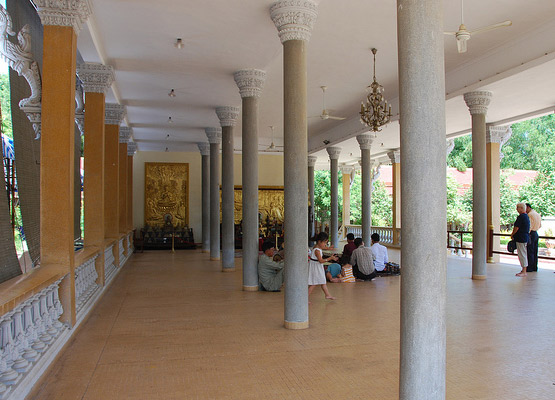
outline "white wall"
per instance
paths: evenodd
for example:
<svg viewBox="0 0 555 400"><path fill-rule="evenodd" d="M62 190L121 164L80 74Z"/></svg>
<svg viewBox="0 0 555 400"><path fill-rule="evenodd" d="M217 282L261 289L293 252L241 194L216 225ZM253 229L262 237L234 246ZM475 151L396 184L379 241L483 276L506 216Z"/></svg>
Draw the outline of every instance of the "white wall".
<svg viewBox="0 0 555 400"><path fill-rule="evenodd" d="M141 228L144 224L144 206L145 162L172 162L189 164L189 225L194 231L195 241L199 242L201 238L201 158L200 152L152 152L137 152L133 160L133 222L134 228ZM259 159L259 186L283 186L283 154L273 155L260 154ZM234 161L234 185L242 185L241 154L235 154Z"/></svg>

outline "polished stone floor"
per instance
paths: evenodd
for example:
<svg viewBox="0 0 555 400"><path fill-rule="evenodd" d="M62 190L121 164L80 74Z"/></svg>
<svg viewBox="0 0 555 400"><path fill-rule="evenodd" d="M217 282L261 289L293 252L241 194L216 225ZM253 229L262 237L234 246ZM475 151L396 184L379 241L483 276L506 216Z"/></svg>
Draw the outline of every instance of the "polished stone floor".
<svg viewBox="0 0 555 400"><path fill-rule="evenodd" d="M99 303L28 398L37 399L394 399L398 398L399 330L399 303L400 277L383 277L371 282L328 285L336 301L326 301L321 291L314 291L310 308L310 330L290 331L283 328L283 293L242 292L240 261L236 273L222 273L218 262L208 260L208 255L195 251L180 251L174 254L153 251L133 255ZM517 265L489 265L487 281L471 281L471 260L449 257L448 282L447 398L455 400L470 399L555 399L555 273L543 270L524 278L516 278Z"/></svg>

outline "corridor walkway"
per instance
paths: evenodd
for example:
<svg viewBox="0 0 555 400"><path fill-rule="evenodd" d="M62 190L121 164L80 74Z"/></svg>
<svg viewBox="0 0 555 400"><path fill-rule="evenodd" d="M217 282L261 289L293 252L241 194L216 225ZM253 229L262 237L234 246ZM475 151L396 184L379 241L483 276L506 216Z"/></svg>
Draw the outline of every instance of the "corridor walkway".
<svg viewBox="0 0 555 400"><path fill-rule="evenodd" d="M134 255L51 368L29 397L33 399L322 399L398 399L399 327L399 303L400 277L379 278L372 282L328 285L336 301L326 301L321 291L314 291L310 313L310 330L292 331L283 328L283 293L242 292L240 262L235 273L220 273L220 263L207 261L209 255L194 251L179 251L174 254L158 251ZM488 265L488 281L471 281L471 260L449 258L448 274L447 331L447 398L455 400L472 399L555 399L555 273L541 270L525 279L513 277L520 268L506 265Z"/></svg>

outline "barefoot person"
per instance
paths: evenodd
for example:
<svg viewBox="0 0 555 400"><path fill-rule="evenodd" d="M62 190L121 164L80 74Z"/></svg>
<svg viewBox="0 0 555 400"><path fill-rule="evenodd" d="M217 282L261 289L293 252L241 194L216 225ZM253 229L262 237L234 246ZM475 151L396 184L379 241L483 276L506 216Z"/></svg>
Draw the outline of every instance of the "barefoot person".
<svg viewBox="0 0 555 400"><path fill-rule="evenodd" d="M320 286L325 294L325 298L331 300L335 300L335 297L332 297L329 292L326 283L326 278L323 263L330 261L337 261L338 258L334 255L323 259L323 249L327 249L328 234L324 232L321 232L310 240L317 242L316 243L310 254L308 267L309 271L308 282L308 289L309 297L316 286Z"/></svg>
<svg viewBox="0 0 555 400"><path fill-rule="evenodd" d="M515 276L522 277L527 276L527 268L528 264L527 251L527 244L529 239L530 221L526 211L526 204L521 202L517 204L516 209L519 214L514 224L513 230L511 234L511 239L515 240L516 244L518 257L522 270Z"/></svg>

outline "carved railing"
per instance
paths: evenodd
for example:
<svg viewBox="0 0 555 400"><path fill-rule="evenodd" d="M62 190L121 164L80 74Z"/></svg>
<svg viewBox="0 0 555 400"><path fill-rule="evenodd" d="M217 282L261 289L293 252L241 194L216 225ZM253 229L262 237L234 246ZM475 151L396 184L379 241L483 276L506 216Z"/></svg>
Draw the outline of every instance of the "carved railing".
<svg viewBox="0 0 555 400"><path fill-rule="evenodd" d="M117 268L115 264L115 260L113 252L113 248L114 244L107 246L105 250L105 266L104 264L105 272L105 281L106 285L112 280L115 275Z"/></svg>
<svg viewBox="0 0 555 400"><path fill-rule="evenodd" d="M58 290L62 278L43 289L18 305L0 318L0 400L10 396L19 397L14 394L15 391L25 391L26 382L21 383L27 375L31 375L35 369L45 368L52 358L52 354L59 350L57 343L64 341L59 336L69 328L57 320L63 312L61 303L59 299Z"/></svg>
<svg viewBox="0 0 555 400"><path fill-rule="evenodd" d="M95 266L95 262L99 254L97 253L76 268L75 273L76 308L77 315L79 315L85 306L101 288L97 283L98 275Z"/></svg>
<svg viewBox="0 0 555 400"><path fill-rule="evenodd" d="M387 227L371 226L371 233L378 233L380 236L380 243L385 244L394 244L394 235L395 233L392 227ZM353 233L355 237L362 237L362 225L345 225L345 236L349 233ZM397 229L398 240L398 244L401 245L401 229Z"/></svg>
<svg viewBox="0 0 555 400"><path fill-rule="evenodd" d="M125 257L125 247L124 245L125 237L121 237L118 242L119 260L120 265L123 265L126 260Z"/></svg>

